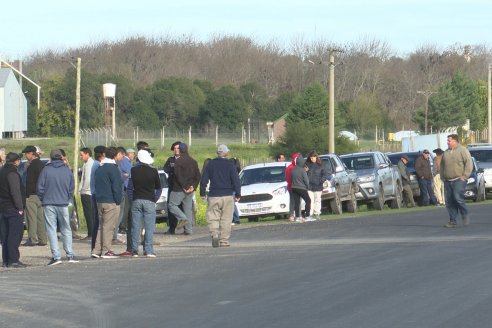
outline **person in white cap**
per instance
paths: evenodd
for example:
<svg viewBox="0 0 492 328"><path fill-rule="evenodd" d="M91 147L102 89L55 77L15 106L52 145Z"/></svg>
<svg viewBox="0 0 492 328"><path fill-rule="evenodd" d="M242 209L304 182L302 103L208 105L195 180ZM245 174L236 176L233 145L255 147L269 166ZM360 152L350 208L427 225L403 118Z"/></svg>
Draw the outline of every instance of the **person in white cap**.
<svg viewBox="0 0 492 328"><path fill-rule="evenodd" d="M207 184L210 183L207 204L207 208L206 215L209 229L212 239L212 247L226 247L230 246L229 240L231 232L231 219L234 209L234 201L239 201L241 194L241 187L238 173L234 163L226 158L229 152L228 146L221 144L218 148L217 153L218 157L209 161L205 168L200 181L200 196L205 200L206 196L205 192Z"/></svg>
<svg viewBox="0 0 492 328"><path fill-rule="evenodd" d="M156 257L153 247L153 236L155 228L156 212L155 207L156 201L161 197L162 189L157 169L153 167L154 161L150 154L147 150L143 149L137 153L137 165L132 168L127 190L128 198L131 203L131 212L132 218L131 222L132 246L132 256L138 256L138 247L140 243L140 228L143 221L145 231L144 240L144 256L149 257Z"/></svg>

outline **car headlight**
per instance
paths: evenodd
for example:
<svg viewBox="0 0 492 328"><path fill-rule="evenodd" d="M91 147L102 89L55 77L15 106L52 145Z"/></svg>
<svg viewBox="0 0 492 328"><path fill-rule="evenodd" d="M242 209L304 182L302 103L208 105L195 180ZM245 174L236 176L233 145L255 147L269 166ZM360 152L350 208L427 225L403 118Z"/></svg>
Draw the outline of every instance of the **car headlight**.
<svg viewBox="0 0 492 328"><path fill-rule="evenodd" d="M475 182L475 178L471 177L469 179L468 177L467 183L470 184Z"/></svg>
<svg viewBox="0 0 492 328"><path fill-rule="evenodd" d="M360 183L371 182L375 180L375 176L374 175L370 175L368 176L358 177L356 181Z"/></svg>
<svg viewBox="0 0 492 328"><path fill-rule="evenodd" d="M328 188L333 187L333 180L325 180L323 183L323 189L324 189Z"/></svg>
<svg viewBox="0 0 492 328"><path fill-rule="evenodd" d="M287 191L287 187L285 186L278 188L272 192L272 195L275 196L279 196L284 195Z"/></svg>

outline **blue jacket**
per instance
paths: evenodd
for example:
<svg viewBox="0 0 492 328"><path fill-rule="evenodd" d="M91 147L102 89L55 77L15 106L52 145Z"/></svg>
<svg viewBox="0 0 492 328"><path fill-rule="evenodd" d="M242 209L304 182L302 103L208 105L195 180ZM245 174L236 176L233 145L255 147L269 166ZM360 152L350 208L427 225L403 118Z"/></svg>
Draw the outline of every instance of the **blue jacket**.
<svg viewBox="0 0 492 328"><path fill-rule="evenodd" d="M209 197L218 197L229 196L235 194L235 197L241 197L241 187L238 173L235 164L230 160L218 157L208 162L203 172L200 183L200 195L205 196L207 184L210 180Z"/></svg>
<svg viewBox="0 0 492 328"><path fill-rule="evenodd" d="M53 160L46 165L40 174L37 185L37 194L41 201L43 206L47 206L51 205L56 206L66 206L73 201L74 189L74 178L71 170L66 166L62 160Z"/></svg>
<svg viewBox="0 0 492 328"><path fill-rule="evenodd" d="M122 198L122 181L120 172L117 165L110 163L104 163L95 171L95 179L96 201L98 203L114 203L118 206L121 202Z"/></svg>

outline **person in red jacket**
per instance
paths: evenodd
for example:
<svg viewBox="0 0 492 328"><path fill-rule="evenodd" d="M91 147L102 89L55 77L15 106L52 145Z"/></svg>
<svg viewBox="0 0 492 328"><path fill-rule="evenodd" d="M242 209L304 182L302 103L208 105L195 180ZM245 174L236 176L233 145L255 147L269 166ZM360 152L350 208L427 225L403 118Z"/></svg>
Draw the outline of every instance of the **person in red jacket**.
<svg viewBox="0 0 492 328"><path fill-rule="evenodd" d="M293 222L295 221L294 214L294 202L292 190L292 181L291 172L293 167L295 167L297 158L300 154L295 152L292 156L292 163L288 166L287 166L285 174L287 183L287 189L289 193L290 198L289 205L289 221Z"/></svg>

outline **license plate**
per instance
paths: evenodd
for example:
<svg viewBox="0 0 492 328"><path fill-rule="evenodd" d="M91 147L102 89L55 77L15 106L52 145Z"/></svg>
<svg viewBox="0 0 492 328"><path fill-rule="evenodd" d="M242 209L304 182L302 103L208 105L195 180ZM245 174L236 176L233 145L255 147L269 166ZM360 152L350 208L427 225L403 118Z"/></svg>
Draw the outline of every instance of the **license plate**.
<svg viewBox="0 0 492 328"><path fill-rule="evenodd" d="M249 204L247 205L248 209L258 209L262 207L262 203L252 203L254 204Z"/></svg>

